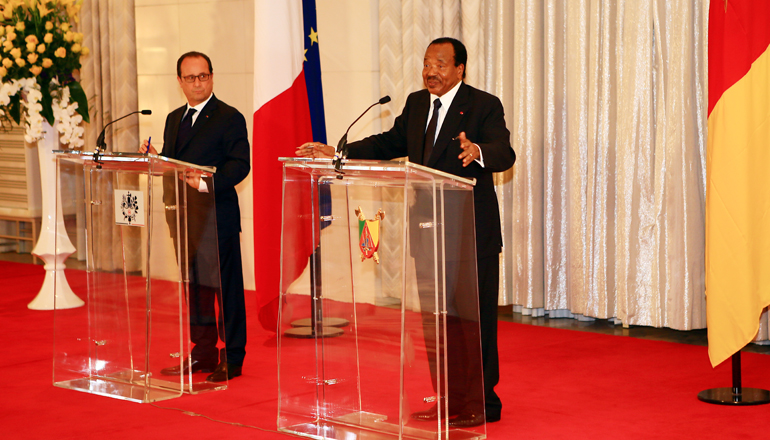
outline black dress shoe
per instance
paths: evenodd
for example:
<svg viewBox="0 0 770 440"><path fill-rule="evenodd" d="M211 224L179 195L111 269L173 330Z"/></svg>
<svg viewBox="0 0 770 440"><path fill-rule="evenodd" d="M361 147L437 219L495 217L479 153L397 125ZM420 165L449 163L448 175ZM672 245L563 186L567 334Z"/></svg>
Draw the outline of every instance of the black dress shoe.
<svg viewBox="0 0 770 440"><path fill-rule="evenodd" d="M423 421L433 421L438 419L438 405L434 404L432 407L427 410L415 412L411 414L411 418L416 420ZM449 418L458 413L450 411ZM446 418L446 414L444 414L444 418Z"/></svg>
<svg viewBox="0 0 770 440"><path fill-rule="evenodd" d="M242 366L230 364L225 362L221 362L216 368L213 373L208 376L206 380L212 382L223 382L227 380L231 380L236 377L241 376L242 372Z"/></svg>
<svg viewBox="0 0 770 440"><path fill-rule="evenodd" d="M432 421L438 419L438 406L434 404L432 407L427 410L415 412L411 414L411 418L416 420L425 421Z"/></svg>
<svg viewBox="0 0 770 440"><path fill-rule="evenodd" d="M170 376L178 376L181 374L187 374L191 371L193 373L201 372L208 373L214 371L217 365L215 361L193 360L189 363L185 363L183 369L178 365L171 367L161 369L161 375Z"/></svg>
<svg viewBox="0 0 770 440"><path fill-rule="evenodd" d="M462 428L473 427L481 425L485 423L485 418L483 414L477 414L470 412L463 411L458 415L448 421L449 428Z"/></svg>

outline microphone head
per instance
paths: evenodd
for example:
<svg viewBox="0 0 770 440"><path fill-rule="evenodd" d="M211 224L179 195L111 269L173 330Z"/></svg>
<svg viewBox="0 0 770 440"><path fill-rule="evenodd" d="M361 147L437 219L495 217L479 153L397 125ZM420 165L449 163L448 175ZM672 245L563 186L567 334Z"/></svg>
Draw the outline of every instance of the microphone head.
<svg viewBox="0 0 770 440"><path fill-rule="evenodd" d="M144 109L146 110L141 110L140 114L141 113L143 115L151 115L152 113L152 111L150 110Z"/></svg>
<svg viewBox="0 0 770 440"><path fill-rule="evenodd" d="M391 99L389 95L386 95L379 100L379 104L385 104L391 101Z"/></svg>

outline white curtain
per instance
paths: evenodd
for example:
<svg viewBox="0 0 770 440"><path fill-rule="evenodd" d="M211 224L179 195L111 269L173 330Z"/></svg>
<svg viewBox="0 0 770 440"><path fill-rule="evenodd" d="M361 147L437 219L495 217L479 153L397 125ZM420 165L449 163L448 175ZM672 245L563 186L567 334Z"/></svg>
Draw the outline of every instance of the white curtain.
<svg viewBox="0 0 770 440"><path fill-rule="evenodd" d="M468 45L468 83L497 95L503 102L518 161L512 170L497 176L505 245L501 259L501 304L513 304L528 313L613 319L625 325L646 325L684 330L705 327L704 266L704 224L708 0L491 0L459 1L380 0L381 91L394 97L393 113L398 113L408 93L421 88L421 63L428 41L440 36L458 37Z"/></svg>

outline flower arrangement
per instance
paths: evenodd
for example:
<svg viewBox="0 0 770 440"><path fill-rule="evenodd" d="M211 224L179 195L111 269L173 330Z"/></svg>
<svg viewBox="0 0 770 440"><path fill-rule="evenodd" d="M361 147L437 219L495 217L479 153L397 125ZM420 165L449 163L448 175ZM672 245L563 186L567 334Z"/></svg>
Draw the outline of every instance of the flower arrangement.
<svg viewBox="0 0 770 440"><path fill-rule="evenodd" d="M88 55L89 49L82 46L83 34L76 31L82 0L0 0L0 82L0 125L7 130L13 122L20 124L24 115L25 140L31 144L43 138L42 125L44 120L53 125L57 122L61 142L74 148L81 147L84 143L82 137L84 130L80 125L82 121L89 122L87 97L76 77L81 66L80 57Z"/></svg>

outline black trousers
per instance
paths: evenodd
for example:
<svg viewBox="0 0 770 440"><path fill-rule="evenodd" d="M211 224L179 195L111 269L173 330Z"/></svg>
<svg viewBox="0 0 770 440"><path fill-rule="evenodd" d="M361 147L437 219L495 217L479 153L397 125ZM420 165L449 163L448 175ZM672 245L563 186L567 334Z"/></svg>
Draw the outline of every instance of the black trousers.
<svg viewBox="0 0 770 440"><path fill-rule="evenodd" d="M487 257L478 258L477 263L479 290L479 304L483 371L484 383L485 407L487 416L498 416L502 408L502 401L493 389L499 382L499 361L497 336L498 332L498 306L499 284L499 255L494 255Z"/></svg>
<svg viewBox="0 0 770 440"><path fill-rule="evenodd" d="M238 234L219 240L220 275L222 288L222 304L226 349L226 361L230 364L241 366L244 360L247 337L246 314L240 240L240 236ZM220 360L225 360L221 355Z"/></svg>
<svg viewBox="0 0 770 440"><path fill-rule="evenodd" d="M190 335L191 341L195 344L191 353L192 359L203 360L211 360L215 359L235 365L242 365L245 356L246 334L246 314L239 235L235 235L218 240L219 276L221 283L221 292L217 287L216 274L212 269L217 267L217 263L212 257L218 254L204 244L199 245L191 259L189 285ZM219 338L225 342L226 349L220 353L216 346ZM217 302L221 315L216 316Z"/></svg>
<svg viewBox="0 0 770 440"><path fill-rule="evenodd" d="M247 333L243 275L239 233L222 235L217 229L214 194L188 190L185 182L170 174L164 177L164 203L168 206L176 205L176 192L187 195L186 214L181 219L181 228L177 232L177 220L175 210L166 211L167 222L175 247L178 251L178 236L187 244L179 264L187 273L189 285L188 305L190 314L190 339L194 345L190 356L197 360L215 360L241 366L244 359ZM218 340L224 341L227 349L220 352L216 347ZM208 177L207 183L211 188L213 183ZM220 313L217 317L217 307Z"/></svg>
<svg viewBox="0 0 770 440"><path fill-rule="evenodd" d="M497 344L497 318L499 275L499 259L497 255L468 261L446 261L446 340L441 339L441 321L436 319L436 304L432 265L416 260L417 277L424 282L418 287L423 319L423 331L434 388L438 392L441 385L437 380L437 371L444 371L443 360L446 352L447 368L447 389L444 393L448 396L450 416L466 410L478 414L483 408L489 415L498 416L503 404L493 389L499 381L499 362ZM477 267L479 315L475 313L476 305L473 297L463 294L474 289L472 276L468 275L467 265L475 263ZM481 366L478 361L479 338L481 342ZM482 376L484 384L479 383Z"/></svg>

